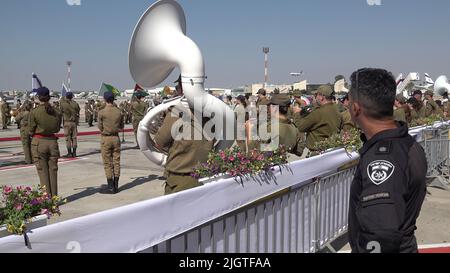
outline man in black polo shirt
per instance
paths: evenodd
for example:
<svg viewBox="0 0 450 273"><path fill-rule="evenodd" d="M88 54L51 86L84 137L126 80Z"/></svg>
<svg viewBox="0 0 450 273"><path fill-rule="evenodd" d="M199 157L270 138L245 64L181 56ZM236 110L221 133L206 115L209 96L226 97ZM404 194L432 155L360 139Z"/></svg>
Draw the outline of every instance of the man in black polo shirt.
<svg viewBox="0 0 450 273"><path fill-rule="evenodd" d="M426 185L425 178L427 170L427 163L423 149L408 133L407 123L393 121L393 108L396 92L396 83L392 74L385 70L366 68L354 72L351 77L350 104L349 108L352 119L362 130L364 145L360 152L361 158L353 181L351 186L349 216L349 240L353 252L412 253L417 252L417 244L415 236L416 224L426 192Z"/></svg>

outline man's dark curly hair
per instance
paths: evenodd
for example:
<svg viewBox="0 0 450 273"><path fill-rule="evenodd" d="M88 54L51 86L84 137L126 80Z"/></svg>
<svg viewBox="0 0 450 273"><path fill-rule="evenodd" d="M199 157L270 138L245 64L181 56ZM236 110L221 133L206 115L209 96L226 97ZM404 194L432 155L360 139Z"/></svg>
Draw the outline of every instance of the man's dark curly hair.
<svg viewBox="0 0 450 273"><path fill-rule="evenodd" d="M368 116L375 119L381 119L393 116L393 109L396 93L396 82L392 74L386 70L382 69L368 68L364 68L354 72L351 76L351 88L350 93L352 100L360 103L363 107L364 113Z"/></svg>

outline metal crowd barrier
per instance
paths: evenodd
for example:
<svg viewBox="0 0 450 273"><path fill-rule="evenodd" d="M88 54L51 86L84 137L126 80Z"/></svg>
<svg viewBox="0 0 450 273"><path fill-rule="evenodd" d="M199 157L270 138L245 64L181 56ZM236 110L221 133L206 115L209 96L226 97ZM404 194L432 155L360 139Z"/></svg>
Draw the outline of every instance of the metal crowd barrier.
<svg viewBox="0 0 450 273"><path fill-rule="evenodd" d="M253 203L220 218L193 229L143 251L150 253L312 253L317 252L327 247L332 250L331 243L347 232L350 191L350 187L356 168L354 164L346 169L326 177L315 179L300 187L287 189ZM420 143L424 149L428 165L428 171L427 176L431 179L429 185L447 189L450 169L449 160L450 155L449 134L449 127L423 129Z"/></svg>
<svg viewBox="0 0 450 273"><path fill-rule="evenodd" d="M267 197L226 215L145 250L144 253L314 253L324 248L347 231L347 221L349 202L349 188L357 167L353 165L347 169L323 178L317 178L300 187L287 189Z"/></svg>
<svg viewBox="0 0 450 273"><path fill-rule="evenodd" d="M427 174L428 186L449 190L449 173L450 169L449 160L450 156L449 135L449 130L448 126L444 126L446 127L425 129L422 132L422 140L423 141L419 142L422 146L425 152L427 160L428 168Z"/></svg>

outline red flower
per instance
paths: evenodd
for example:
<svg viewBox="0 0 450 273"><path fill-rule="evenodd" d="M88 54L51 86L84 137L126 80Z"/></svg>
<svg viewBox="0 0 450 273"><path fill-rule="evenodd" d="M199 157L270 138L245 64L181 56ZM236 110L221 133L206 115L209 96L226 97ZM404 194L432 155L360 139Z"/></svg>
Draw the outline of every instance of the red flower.
<svg viewBox="0 0 450 273"><path fill-rule="evenodd" d="M3 193L6 195L10 194L13 190L12 187L8 186L5 186L3 189Z"/></svg>

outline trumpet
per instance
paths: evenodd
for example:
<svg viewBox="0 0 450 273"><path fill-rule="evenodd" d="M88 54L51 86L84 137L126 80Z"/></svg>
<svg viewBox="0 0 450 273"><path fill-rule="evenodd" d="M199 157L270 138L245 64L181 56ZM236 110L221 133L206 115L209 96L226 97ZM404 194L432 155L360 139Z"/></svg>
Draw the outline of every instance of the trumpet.
<svg viewBox="0 0 450 273"><path fill-rule="evenodd" d="M17 109L12 110L10 112L10 116L15 118L16 117L18 116L19 112L19 110Z"/></svg>

